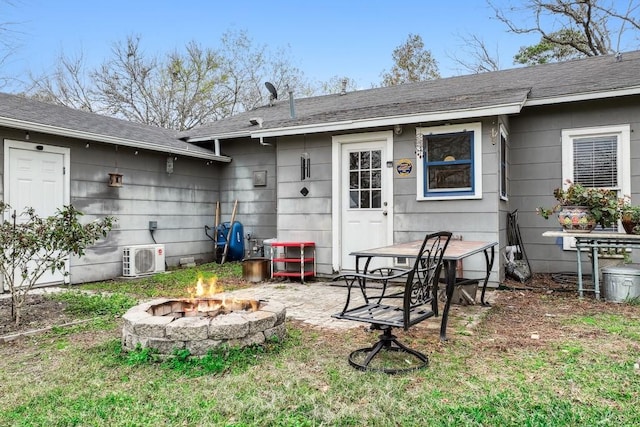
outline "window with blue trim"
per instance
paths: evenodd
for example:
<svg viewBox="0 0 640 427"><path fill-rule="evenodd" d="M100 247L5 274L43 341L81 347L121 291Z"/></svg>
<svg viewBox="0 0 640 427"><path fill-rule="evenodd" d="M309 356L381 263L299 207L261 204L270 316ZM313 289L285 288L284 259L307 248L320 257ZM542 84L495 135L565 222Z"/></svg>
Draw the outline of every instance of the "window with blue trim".
<svg viewBox="0 0 640 427"><path fill-rule="evenodd" d="M419 126L416 130L417 135L416 147L418 182L418 200L474 199L482 198L482 159L481 122L456 124L423 128Z"/></svg>
<svg viewBox="0 0 640 427"><path fill-rule="evenodd" d="M475 134L471 131L464 132L432 135L424 135L424 163L425 195L450 195L473 194L474 147L473 140Z"/></svg>

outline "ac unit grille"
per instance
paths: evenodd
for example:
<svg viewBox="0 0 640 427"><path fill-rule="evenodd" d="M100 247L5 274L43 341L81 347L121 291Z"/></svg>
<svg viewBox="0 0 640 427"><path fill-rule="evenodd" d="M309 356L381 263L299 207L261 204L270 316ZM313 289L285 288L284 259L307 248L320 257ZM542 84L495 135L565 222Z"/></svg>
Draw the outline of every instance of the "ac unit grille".
<svg viewBox="0 0 640 427"><path fill-rule="evenodd" d="M165 271L165 258L164 245L160 244L154 245L141 245L125 247L123 251L123 276L128 277L135 277Z"/></svg>

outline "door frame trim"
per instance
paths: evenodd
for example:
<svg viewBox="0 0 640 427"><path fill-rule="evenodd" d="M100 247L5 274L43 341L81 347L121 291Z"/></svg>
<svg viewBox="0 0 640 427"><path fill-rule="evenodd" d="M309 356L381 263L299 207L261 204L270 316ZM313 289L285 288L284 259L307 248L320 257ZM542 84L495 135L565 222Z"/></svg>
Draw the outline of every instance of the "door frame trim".
<svg viewBox="0 0 640 427"><path fill-rule="evenodd" d="M393 167L388 167L388 162L393 162L393 131L388 131L372 132L332 136L332 268L335 273L339 272L341 268L342 248L341 236L342 224L342 199L341 194L342 184L341 180L342 172L342 152L343 146L347 144L386 141L385 154L386 158L382 160L383 179L384 179L386 200L387 204L387 241L393 242L393 218L394 206L393 202L394 198L393 183Z"/></svg>

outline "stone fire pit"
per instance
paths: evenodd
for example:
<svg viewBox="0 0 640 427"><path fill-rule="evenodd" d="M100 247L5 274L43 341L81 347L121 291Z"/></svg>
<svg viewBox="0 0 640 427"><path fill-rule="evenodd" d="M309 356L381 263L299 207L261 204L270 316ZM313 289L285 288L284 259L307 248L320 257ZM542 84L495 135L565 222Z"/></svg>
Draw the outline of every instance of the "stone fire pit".
<svg viewBox="0 0 640 427"><path fill-rule="evenodd" d="M188 349L191 354L197 356L205 355L208 351L225 344L238 347L243 347L254 344L260 344L275 336L281 339L285 336L285 320L286 310L284 305L275 301L237 300L224 294L209 298L185 299L158 299L134 306L123 315L124 322L122 340L123 349L130 352L139 345L143 348L154 348L162 355L171 355L175 349Z"/></svg>

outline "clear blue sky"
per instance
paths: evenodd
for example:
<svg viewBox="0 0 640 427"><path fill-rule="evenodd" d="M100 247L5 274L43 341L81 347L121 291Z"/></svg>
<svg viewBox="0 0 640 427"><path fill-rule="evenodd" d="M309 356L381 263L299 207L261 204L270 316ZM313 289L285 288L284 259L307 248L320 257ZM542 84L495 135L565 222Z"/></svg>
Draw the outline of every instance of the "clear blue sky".
<svg viewBox="0 0 640 427"><path fill-rule="evenodd" d="M419 34L439 64L441 76L460 75L459 68L449 57L460 53L461 42L457 35L476 34L482 38L490 49L498 51L502 68L513 68L512 58L520 46L536 43L537 37L508 34L504 25L495 19L485 0L387 0L181 0L14 0L14 8L2 3L0 22L15 22L19 48L5 65L4 73L18 77L30 71L40 74L53 64L60 51L76 56L82 50L89 65L97 65L110 55L113 42L125 40L128 35L142 35L142 45L148 53L161 54L184 46L193 39L204 46L215 48L226 30L245 30L256 44L265 44L272 49L288 48L293 62L311 82L325 81L335 75L352 77L362 88L380 82L380 74L392 66L392 50L405 41L409 33ZM494 0L497 5L509 0Z"/></svg>

